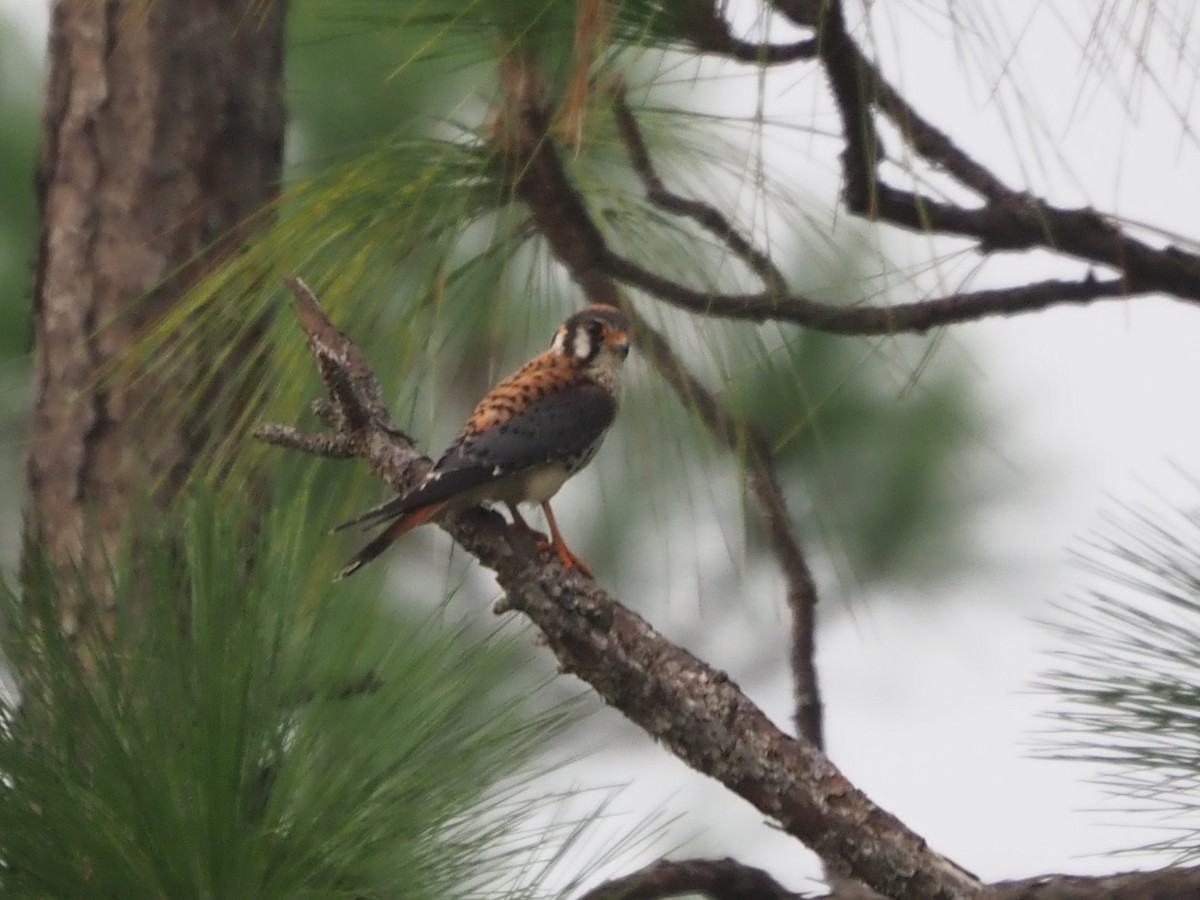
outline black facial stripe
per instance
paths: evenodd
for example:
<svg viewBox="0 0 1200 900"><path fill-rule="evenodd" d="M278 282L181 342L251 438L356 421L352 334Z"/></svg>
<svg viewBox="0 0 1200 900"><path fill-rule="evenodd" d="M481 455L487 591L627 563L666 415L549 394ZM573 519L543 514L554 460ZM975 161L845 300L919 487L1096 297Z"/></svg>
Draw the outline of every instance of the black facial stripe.
<svg viewBox="0 0 1200 900"><path fill-rule="evenodd" d="M606 344L605 332L629 332L630 324L627 316L617 308L604 305L592 305L578 312L567 319L562 327L564 332L561 348L563 354L585 363L592 362ZM587 356L582 358L577 355L577 350L582 349L581 334L586 342Z"/></svg>

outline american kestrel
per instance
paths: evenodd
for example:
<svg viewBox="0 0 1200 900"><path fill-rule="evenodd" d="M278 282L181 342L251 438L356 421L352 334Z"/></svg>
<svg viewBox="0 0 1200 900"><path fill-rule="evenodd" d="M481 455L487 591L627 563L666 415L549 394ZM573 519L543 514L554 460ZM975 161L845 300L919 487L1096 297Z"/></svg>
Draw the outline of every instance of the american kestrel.
<svg viewBox="0 0 1200 900"><path fill-rule="evenodd" d="M461 509L485 502L505 503L512 514L514 527L535 533L516 508L519 503L538 503L543 508L552 538L548 541L539 534L541 546L553 548L564 565L588 572L586 565L566 547L548 502L567 479L589 464L618 412L621 365L628 353L630 324L626 315L611 305L591 305L572 315L557 330L551 346L492 389L478 404L462 431L421 482L408 492L339 526L392 521L346 565L334 580L346 577L383 552L393 541L447 509Z"/></svg>

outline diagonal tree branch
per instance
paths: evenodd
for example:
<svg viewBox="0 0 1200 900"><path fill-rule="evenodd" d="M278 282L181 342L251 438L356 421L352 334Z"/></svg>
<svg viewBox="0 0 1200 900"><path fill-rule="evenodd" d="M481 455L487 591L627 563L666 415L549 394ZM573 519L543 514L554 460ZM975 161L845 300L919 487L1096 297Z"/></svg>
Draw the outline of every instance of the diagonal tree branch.
<svg viewBox="0 0 1200 900"><path fill-rule="evenodd" d="M581 895L577 900L652 900L698 894L711 900L803 900L802 895L788 891L765 871L744 865L730 858L721 859L661 860L633 873L611 880Z"/></svg>
<svg viewBox="0 0 1200 900"><path fill-rule="evenodd" d="M894 899L983 897L983 889L971 875L931 850L922 839L852 786L813 744L781 732L727 676L661 636L646 622L577 570L566 570L552 554L539 554L526 534L508 528L499 515L478 508L441 519L440 524L461 546L494 571L506 596L497 609L522 611L540 629L562 670L585 680L604 699L687 764L726 785L820 855L830 869L851 874ZM420 477L429 463L374 405L382 392L357 348L326 319L322 310L298 282L292 282L299 318L333 402L342 406L337 433L355 448L371 468L398 489Z"/></svg>
<svg viewBox="0 0 1200 900"><path fill-rule="evenodd" d="M849 307L823 303L798 295L775 297L768 293L728 294L702 291L673 281L613 252L606 251L600 264L603 271L619 282L641 290L682 309L727 318L761 322L783 321L828 333L847 335L883 335L926 332L934 328L997 316L1020 315L1062 305L1079 305L1105 299L1130 299L1130 292L1124 279L1097 279L1091 276L1077 281L1053 279L1012 287L955 293L923 301L880 306L860 305Z"/></svg>
<svg viewBox="0 0 1200 900"><path fill-rule="evenodd" d="M580 896L577 900L652 900L696 894L715 900L805 900L803 896L788 891L766 873L728 859L695 859L678 861L659 861L631 874L612 880ZM1200 868L1176 868L1147 873L1137 872L1103 876L1049 875L991 885L995 900L1192 900L1200 891ZM884 900L879 894L860 885L847 884L820 896L808 895L807 900Z"/></svg>

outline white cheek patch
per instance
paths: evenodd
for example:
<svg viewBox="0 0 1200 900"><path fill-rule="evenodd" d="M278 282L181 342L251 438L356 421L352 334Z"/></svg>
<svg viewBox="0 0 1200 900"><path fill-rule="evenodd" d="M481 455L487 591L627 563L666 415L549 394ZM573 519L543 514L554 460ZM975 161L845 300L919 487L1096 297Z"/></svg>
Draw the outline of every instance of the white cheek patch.
<svg viewBox="0 0 1200 900"><path fill-rule="evenodd" d="M564 352L567 333L565 328L561 327L556 332L552 344L552 350L560 354Z"/></svg>
<svg viewBox="0 0 1200 900"><path fill-rule="evenodd" d="M581 360L589 358L592 354L592 343L590 334L584 329L578 329L575 334L574 339L574 355Z"/></svg>

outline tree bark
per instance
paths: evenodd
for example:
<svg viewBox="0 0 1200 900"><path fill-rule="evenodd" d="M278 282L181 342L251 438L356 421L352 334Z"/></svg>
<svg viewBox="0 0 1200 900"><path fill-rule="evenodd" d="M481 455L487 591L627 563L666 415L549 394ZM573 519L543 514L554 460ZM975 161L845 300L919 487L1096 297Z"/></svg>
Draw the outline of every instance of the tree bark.
<svg viewBox="0 0 1200 900"><path fill-rule="evenodd" d="M182 394L181 384L205 375L201 355L182 355L179 364L136 373L123 366L144 331L158 322L197 278L237 246L245 235L244 219L278 194L284 125L283 92L283 0L60 0L54 5L49 42L49 74L36 188L41 216L33 293L34 395L26 469L28 496L23 567L42 557L53 572L75 579L80 574L100 603L83 603L83 591L66 591L60 604L61 626L74 639L108 634L117 614L102 577L143 495L151 510L164 510L193 465L212 427L202 408L182 410L164 400Z"/></svg>

